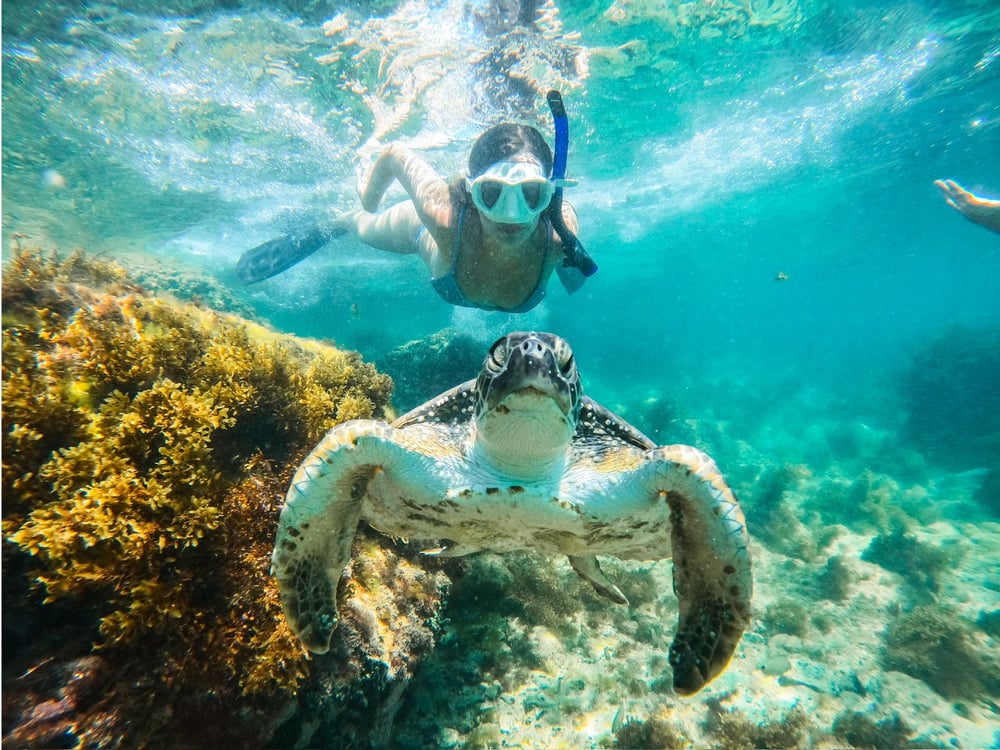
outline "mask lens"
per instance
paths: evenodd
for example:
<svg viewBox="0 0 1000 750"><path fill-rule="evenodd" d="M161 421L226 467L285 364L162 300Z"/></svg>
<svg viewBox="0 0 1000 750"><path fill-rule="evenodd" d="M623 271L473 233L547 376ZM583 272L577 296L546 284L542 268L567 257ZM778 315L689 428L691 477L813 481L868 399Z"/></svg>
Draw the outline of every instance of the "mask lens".
<svg viewBox="0 0 1000 750"><path fill-rule="evenodd" d="M482 202L490 209L495 206L501 195L504 185L503 183L495 180L486 180L479 183Z"/></svg>
<svg viewBox="0 0 1000 750"><path fill-rule="evenodd" d="M537 183L526 183L521 186L524 199L528 207L533 210L538 208L541 201L541 186Z"/></svg>

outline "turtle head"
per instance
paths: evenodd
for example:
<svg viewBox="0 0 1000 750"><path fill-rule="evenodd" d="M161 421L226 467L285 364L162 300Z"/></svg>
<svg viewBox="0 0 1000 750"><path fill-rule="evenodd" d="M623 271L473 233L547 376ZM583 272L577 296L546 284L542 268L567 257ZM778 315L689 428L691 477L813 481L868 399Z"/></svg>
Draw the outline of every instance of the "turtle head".
<svg viewBox="0 0 1000 750"><path fill-rule="evenodd" d="M476 384L475 420L477 445L491 462L499 468L518 474L544 474L552 461L564 461L580 412L582 389L572 350L566 341L552 333L514 332L496 341L489 350Z"/></svg>

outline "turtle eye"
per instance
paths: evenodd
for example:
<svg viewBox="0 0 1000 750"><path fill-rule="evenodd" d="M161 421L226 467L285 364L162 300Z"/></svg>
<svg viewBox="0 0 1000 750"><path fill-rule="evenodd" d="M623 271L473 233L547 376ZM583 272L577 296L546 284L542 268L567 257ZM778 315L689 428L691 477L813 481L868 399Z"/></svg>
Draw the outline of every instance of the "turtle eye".
<svg viewBox="0 0 1000 750"><path fill-rule="evenodd" d="M573 354L571 352L566 360L560 359L560 364L559 364L561 372L565 375L571 375L575 367Z"/></svg>
<svg viewBox="0 0 1000 750"><path fill-rule="evenodd" d="M555 355L561 372L565 375L571 374L574 368L574 357L571 348L564 342L558 342L555 348Z"/></svg>
<svg viewBox="0 0 1000 750"><path fill-rule="evenodd" d="M488 359L488 364L496 371L502 370L506 363L508 354L506 340L502 340L497 342L491 350Z"/></svg>

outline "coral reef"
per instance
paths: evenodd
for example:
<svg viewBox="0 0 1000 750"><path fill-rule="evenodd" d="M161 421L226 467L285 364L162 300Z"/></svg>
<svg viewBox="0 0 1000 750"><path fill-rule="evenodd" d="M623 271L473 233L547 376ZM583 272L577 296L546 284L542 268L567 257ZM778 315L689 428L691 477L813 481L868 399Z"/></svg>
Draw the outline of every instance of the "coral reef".
<svg viewBox="0 0 1000 750"><path fill-rule="evenodd" d="M945 698L960 700L976 700L987 694L995 697L1000 689L999 672L994 657L986 657L976 649L969 626L948 608L938 605L922 605L892 620L884 635L882 659L885 668L900 671L924 682Z"/></svg>
<svg viewBox="0 0 1000 750"><path fill-rule="evenodd" d="M386 415L392 380L352 353L282 335L233 317L146 293L115 265L76 253L64 258L25 250L6 266L3 277L3 515L5 735L21 746L45 746L56 740L92 746L239 744L258 747L291 713L309 712L309 695L355 696L356 702L387 707L421 655L431 649L433 619L448 578L403 559L413 551L358 554L357 565L369 567L368 585L343 592L349 612L336 638L342 661L315 659L311 671L282 617L274 583L268 574L276 514L295 461L332 425L347 419ZM331 713L330 700L315 699L311 710ZM362 737L369 729L366 718L354 726ZM103 684L101 697L80 686Z"/></svg>

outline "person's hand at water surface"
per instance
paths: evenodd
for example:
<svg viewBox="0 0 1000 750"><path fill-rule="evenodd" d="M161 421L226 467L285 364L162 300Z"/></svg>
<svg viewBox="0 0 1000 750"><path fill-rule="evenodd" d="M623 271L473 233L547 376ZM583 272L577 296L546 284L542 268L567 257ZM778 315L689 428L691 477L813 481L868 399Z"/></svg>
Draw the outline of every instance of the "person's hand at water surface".
<svg viewBox="0 0 1000 750"><path fill-rule="evenodd" d="M1000 201L983 197L965 189L953 180L937 180L934 184L940 190L948 204L954 208L971 221L1000 234Z"/></svg>

